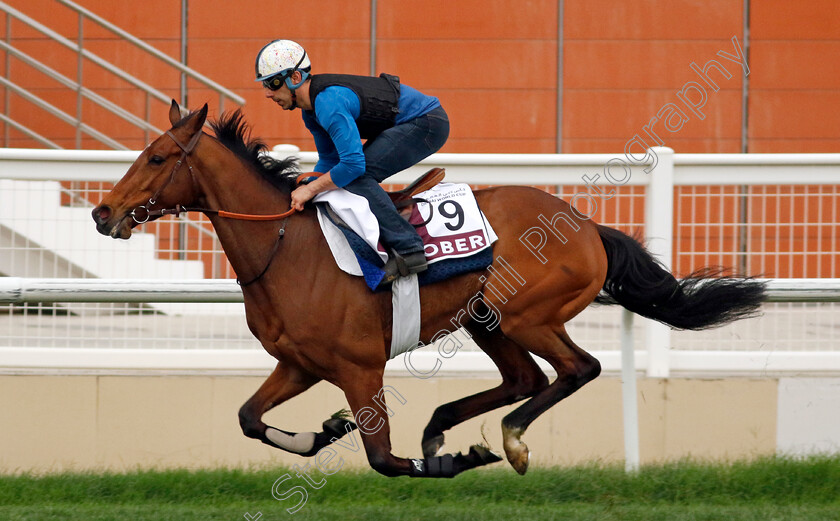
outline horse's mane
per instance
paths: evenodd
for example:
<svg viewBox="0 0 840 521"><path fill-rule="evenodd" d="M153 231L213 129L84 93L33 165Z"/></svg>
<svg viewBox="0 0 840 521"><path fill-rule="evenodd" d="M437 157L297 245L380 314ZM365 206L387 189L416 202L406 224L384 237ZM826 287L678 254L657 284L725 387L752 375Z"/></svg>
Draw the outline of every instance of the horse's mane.
<svg viewBox="0 0 840 521"><path fill-rule="evenodd" d="M250 135L251 130L239 108L234 111L222 114L217 121L210 123L218 140L247 164L255 168L259 173L276 187L285 192L290 192L296 187L296 178L299 171L297 158L291 157L280 160L267 155L268 146L258 138L252 139Z"/></svg>

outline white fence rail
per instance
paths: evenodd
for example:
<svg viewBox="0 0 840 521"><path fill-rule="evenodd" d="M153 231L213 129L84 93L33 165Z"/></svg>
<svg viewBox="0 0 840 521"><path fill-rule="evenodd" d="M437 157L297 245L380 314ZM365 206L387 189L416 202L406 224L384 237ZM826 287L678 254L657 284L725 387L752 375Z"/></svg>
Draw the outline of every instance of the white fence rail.
<svg viewBox="0 0 840 521"><path fill-rule="evenodd" d="M674 186L717 185L836 185L840 176L840 153L799 154L676 154L667 147L656 147L656 169L672 168ZM601 185L610 185L603 171L609 162L611 170L621 168L613 160L625 157L617 154L463 154L437 153L389 179L392 183L407 183L432 166L445 167L449 181L488 185L586 185L585 175L591 178L597 173L601 179L592 182ZM115 182L121 178L139 155L138 151L56 150L0 148L0 178L24 180L55 180ZM647 162L630 165L631 171L627 179L613 185L647 186L651 183L651 176L644 175L651 165ZM304 170L316 163L316 152L301 152L294 146L278 145L272 154L281 156L296 155Z"/></svg>
<svg viewBox="0 0 840 521"><path fill-rule="evenodd" d="M528 184L555 188L566 199L584 191L601 203L600 193L616 191L610 216L599 213L596 219L606 225L643 228L650 248L668 267L676 260L675 272L686 272L684 265L722 264L736 266L744 260L761 262L744 270L750 273L763 273L774 278L809 276L806 267L825 277L840 277L840 154L675 154L668 148L654 148L640 162L625 161L625 155L597 154L555 155L517 154L437 154L388 181L405 184L432 165L446 167L448 180L483 185ZM839 370L836 355L840 350L838 305L807 303L815 291L805 290L805 295L766 305L767 319L734 330L726 329L713 333L674 333L653 321L637 327L635 344L639 363L650 376L667 376L672 372L708 371L713 367L756 374L765 371ZM202 327L218 327L199 345L214 347L218 362L210 362L197 350L185 348L196 344L188 329L200 321L184 317L184 305L161 303L151 295L137 295L137 304L114 305L111 320L101 319L93 326L61 320L68 306L32 304L29 315L7 304L8 318L16 333L0 341L7 349L55 347L48 356L66 357L69 367L79 363L68 352L66 338L73 337L72 349L121 347L111 360L117 361L146 340L131 338L133 321L150 319L145 311L163 311L181 329L172 339L167 331L154 330L149 344L159 367L219 369L260 366L247 360L243 351L258 352L244 327L240 316L231 316L228 323L204 319ZM78 212L85 240L102 239L113 252L106 255L71 239L67 254L49 257L49 245L39 245L48 253L36 258L30 249L37 240L22 235L15 226L48 230L54 223L21 203L35 196L10 197L13 208L0 208L6 224L1 226L0 272L20 277L128 277L136 274L98 274L82 263L94 260L110 268L129 264L112 260L141 242L139 236L126 244L97 236L86 211ZM138 152L0 149L0 184L13 181L44 182L57 180L85 184L80 193L105 190L125 173ZM587 310L569 326L574 338L600 356L606 369L618 371L620 364L618 325L622 320L618 309ZM493 369L480 353L463 351L443 365L443 371L474 373ZM759 235L758 247L745 250L725 242L724 226ZM293 147L277 147L276 154L300 156L302 169L310 169L316 158L313 152L299 152ZM46 328L51 320L63 326L46 339L24 337L31 329ZM171 250L160 264L197 263L182 251ZM740 222L737 213L756 210L772 222ZM104 316L111 311L81 302L71 309ZM176 277L167 264L157 283ZM103 331L95 339L79 333L89 328ZM112 324L122 322L119 332L104 329L101 324ZM223 259L204 277L224 277L230 274L215 274ZM680 222L682 213L691 213L691 223ZM105 356L93 365L108 367ZM645 212L633 210L643 199ZM764 193L767 184L781 189ZM227 348L232 365L222 359ZM208 232L207 223L192 223ZM76 267L61 271L62 262ZM203 289L203 280L191 281ZM87 184L103 184L94 190ZM192 309L211 304L193 304Z"/></svg>
<svg viewBox="0 0 840 521"><path fill-rule="evenodd" d="M151 347L147 349L0 347L0 369L11 370L59 369L72 370L146 370L239 372L244 371L267 371L273 367L273 360L260 349L162 349ZM89 303L93 302L182 303L234 303L243 301L241 291L233 280L168 281L152 280L59 279L34 279L7 277L0 279L0 303ZM756 374L825 373L840 372L840 351L814 352L776 351L681 351L666 346L665 357L668 371L717 374L730 372ZM802 302L817 303L840 302L840 279L768 280L768 302ZM495 366L483 353L465 350L444 361L431 348L412 354L411 363L418 373L428 373L438 366L442 374L495 374ZM634 352L643 366L650 356L649 349L634 351L632 319L627 312L621 326L622 351L592 351L601 360L604 371L616 373L622 369L622 357L632 361ZM401 356L388 364L389 374L411 373ZM630 364L630 370L635 373L635 364Z"/></svg>
<svg viewBox="0 0 840 521"><path fill-rule="evenodd" d="M172 281L129 279L74 279L2 277L0 281L0 303L110 302L163 303L196 303L200 302L231 303L243 301L241 289L233 279L210 279L187 281ZM766 302L840 302L840 279L758 279L767 283Z"/></svg>

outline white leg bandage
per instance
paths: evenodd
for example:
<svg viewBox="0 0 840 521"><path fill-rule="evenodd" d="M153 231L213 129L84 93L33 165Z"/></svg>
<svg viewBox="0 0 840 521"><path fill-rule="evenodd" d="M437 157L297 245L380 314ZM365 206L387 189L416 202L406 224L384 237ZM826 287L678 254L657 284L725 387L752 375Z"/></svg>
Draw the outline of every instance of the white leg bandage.
<svg viewBox="0 0 840 521"><path fill-rule="evenodd" d="M311 451L314 446L316 433L312 432L299 433L292 435L287 434L271 427L266 428L266 436L271 442L284 449L293 452L302 454Z"/></svg>

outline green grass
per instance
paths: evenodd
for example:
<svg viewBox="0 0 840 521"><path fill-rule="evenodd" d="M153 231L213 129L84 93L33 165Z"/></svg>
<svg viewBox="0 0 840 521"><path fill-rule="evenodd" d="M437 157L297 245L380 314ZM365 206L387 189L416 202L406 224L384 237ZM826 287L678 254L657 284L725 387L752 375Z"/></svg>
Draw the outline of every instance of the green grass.
<svg viewBox="0 0 840 521"><path fill-rule="evenodd" d="M188 471L141 471L122 474L79 473L42 476L0 476L0 519L18 520L176 520L245 519L244 514L262 512L262 520L298 519L445 519L478 521L487 519L640 520L840 520L840 455L802 459L774 458L728 464L685 462L643 467L639 474L627 475L620 466L587 466L531 470L524 478L502 465L490 470L468 472L450 480L387 479L369 471L342 470L328 477L320 490L307 486L309 497L302 509L293 516L285 511L299 501L299 495L282 502L271 497L272 484L287 472L293 477L278 488L280 492L305 483L287 469ZM324 478L316 471L311 472L316 479Z"/></svg>

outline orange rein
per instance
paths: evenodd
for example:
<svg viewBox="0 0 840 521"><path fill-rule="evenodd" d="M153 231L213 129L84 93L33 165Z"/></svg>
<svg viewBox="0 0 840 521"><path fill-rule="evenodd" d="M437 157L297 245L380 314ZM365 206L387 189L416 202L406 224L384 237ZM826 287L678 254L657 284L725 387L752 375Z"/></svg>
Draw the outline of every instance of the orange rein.
<svg viewBox="0 0 840 521"><path fill-rule="evenodd" d="M305 179L312 177L318 178L325 174L324 173L312 172L307 172L309 173L304 173L297 176L296 180L296 184L300 185L301 184L302 184Z"/></svg>
<svg viewBox="0 0 840 521"><path fill-rule="evenodd" d="M244 214L229 212L223 210L219 210L215 213L220 217L240 220L257 221L266 221L279 220L287 217L293 214L296 210L293 208L281 214L265 215Z"/></svg>
<svg viewBox="0 0 840 521"><path fill-rule="evenodd" d="M184 145L169 131L165 132L184 153L175 165L168 180L149 200L147 204L137 208L144 208L146 217L142 220L135 215L136 209L130 214L137 224L148 222L149 218L167 215L174 215L178 218L182 212L199 212L215 214L223 218L252 221L270 221L283 219L292 215L296 210L292 208L285 212L278 214L261 215L255 214L245 214L230 212L223 210L215 210L204 208L189 208L177 204L175 208L150 211L149 207L154 204L156 199L174 178L182 162L187 162L191 176L193 167L189 165L188 157L195 147L203 133L201 132L196 133L187 145ZM296 178L296 185L302 184L306 178L323 176L323 173L309 172L300 174Z"/></svg>
<svg viewBox="0 0 840 521"><path fill-rule="evenodd" d="M258 221L266 221L279 220L287 217L293 214L296 210L293 208L285 212L278 214L265 215L245 214L230 212L222 210L219 210L215 212L219 217L239 220ZM296 184L301 185L305 179L311 177L321 177L322 173L311 172L311 173L300 174L296 179Z"/></svg>

